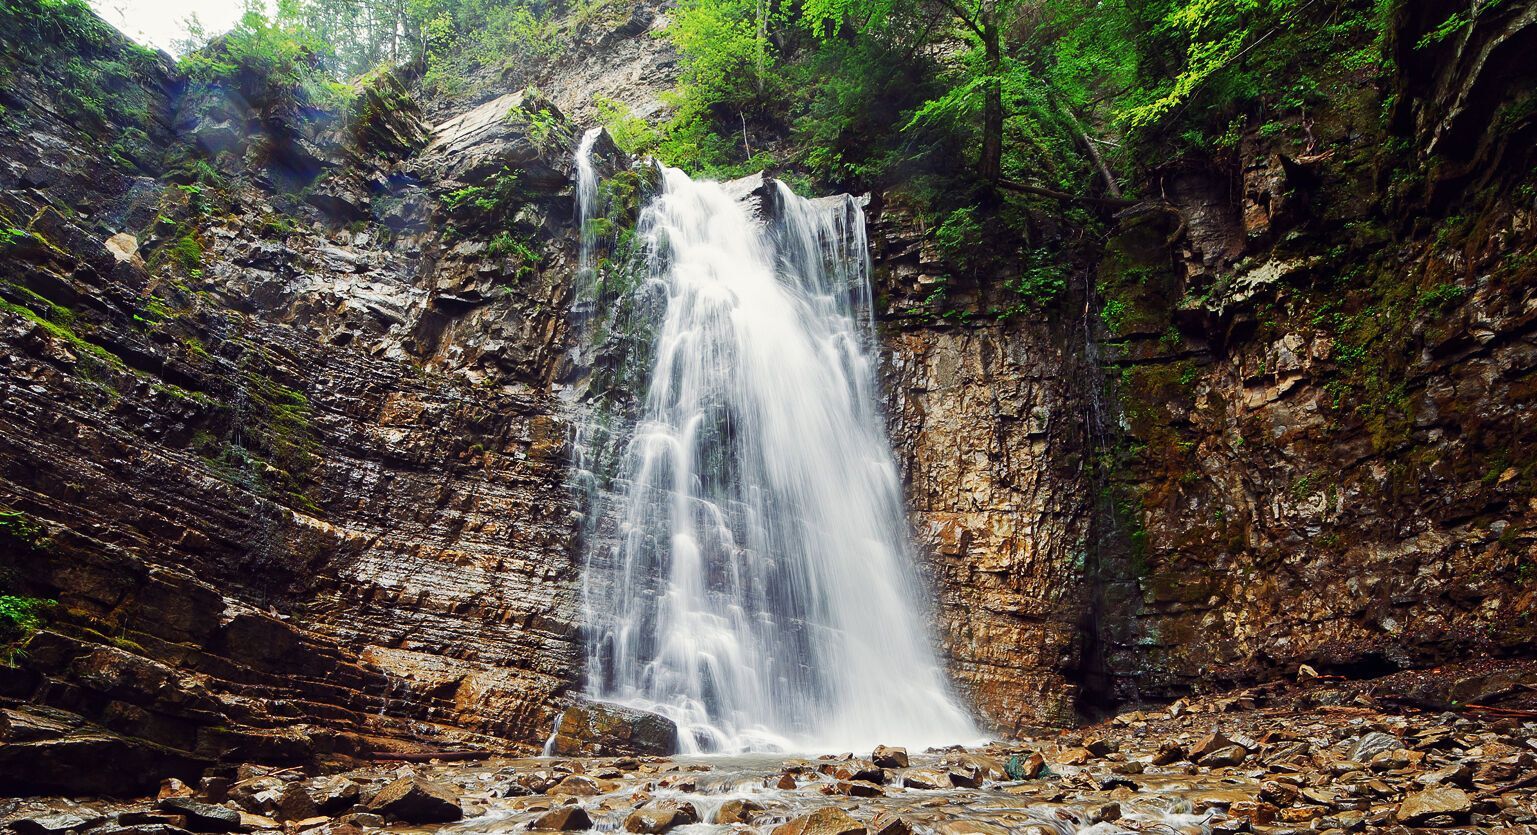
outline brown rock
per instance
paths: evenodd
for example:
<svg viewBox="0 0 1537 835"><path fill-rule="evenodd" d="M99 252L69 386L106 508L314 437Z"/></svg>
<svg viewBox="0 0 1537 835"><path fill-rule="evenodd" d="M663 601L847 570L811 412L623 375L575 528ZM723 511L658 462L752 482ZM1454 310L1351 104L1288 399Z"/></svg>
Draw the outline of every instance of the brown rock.
<svg viewBox="0 0 1537 835"><path fill-rule="evenodd" d="M1235 743L1221 733L1213 733L1204 737L1189 749L1188 757L1191 761L1199 763L1204 756L1223 748L1231 746Z"/></svg>
<svg viewBox="0 0 1537 835"><path fill-rule="evenodd" d="M796 788L798 784L795 776L788 772L784 772L775 783L775 787L784 790L792 790Z"/></svg>
<svg viewBox="0 0 1537 835"><path fill-rule="evenodd" d="M836 793L854 797L876 797L885 795L885 791L875 783L863 780L839 781L835 786Z"/></svg>
<svg viewBox="0 0 1537 835"><path fill-rule="evenodd" d="M902 786L909 788L928 790L934 790L952 787L951 775L947 772L931 769L917 769L906 772L902 777Z"/></svg>
<svg viewBox="0 0 1537 835"><path fill-rule="evenodd" d="M1182 746L1171 742L1166 742L1161 744L1157 751L1151 758L1151 763L1156 766L1165 766L1188 759L1188 754Z"/></svg>
<svg viewBox="0 0 1537 835"><path fill-rule="evenodd" d="M162 779L157 795L157 800L172 797L192 797L195 793L193 789L182 781L175 778Z"/></svg>
<svg viewBox="0 0 1537 835"><path fill-rule="evenodd" d="M542 814L529 824L528 829L534 831L580 831L592 828L592 822L587 812L579 806L571 805L564 805L552 809Z"/></svg>
<svg viewBox="0 0 1537 835"><path fill-rule="evenodd" d="M456 821L463 818L463 811L459 804L457 794L449 787L414 776L407 776L393 782L380 791L368 804L369 809L387 817L411 823L436 823Z"/></svg>
<svg viewBox="0 0 1537 835"><path fill-rule="evenodd" d="M1448 785L1429 787L1406 797L1396 810L1395 818L1398 822L1408 825L1417 825L1437 816L1446 815L1456 818L1464 818L1472 812L1472 798L1460 788Z"/></svg>
<svg viewBox="0 0 1537 835"><path fill-rule="evenodd" d="M1209 767L1237 766L1243 763L1247 756L1247 752L1239 745L1229 745L1209 752L1197 760L1198 764Z"/></svg>
<svg viewBox="0 0 1537 835"><path fill-rule="evenodd" d="M668 756L677 752L677 726L671 720L657 714L609 704L587 703L567 708L556 720L556 729L551 744L551 752L557 756Z"/></svg>
<svg viewBox="0 0 1537 835"><path fill-rule="evenodd" d="M628 832L649 834L665 832L677 826L692 824L699 821L698 811L692 804L670 800L660 800L649 803L634 811L624 820L624 827Z"/></svg>
<svg viewBox="0 0 1537 835"><path fill-rule="evenodd" d="M741 824L750 824L757 813L763 811L764 807L756 802L745 799L733 799L723 803L717 811L713 823L718 825Z"/></svg>
<svg viewBox="0 0 1537 835"><path fill-rule="evenodd" d="M912 835L912 829L910 825L905 819L890 812L883 811L877 814L869 827L871 835Z"/></svg>
<svg viewBox="0 0 1537 835"><path fill-rule="evenodd" d="M582 775L573 774L565 777L554 785L549 787L545 793L554 796L570 796L587 797L596 796L603 793L597 782L590 778Z"/></svg>
<svg viewBox="0 0 1537 835"><path fill-rule="evenodd" d="M884 768L905 768L909 766L909 758L907 750L901 747L893 747L882 745L876 747L870 759L877 766Z"/></svg>
<svg viewBox="0 0 1537 835"><path fill-rule="evenodd" d="M868 828L842 810L834 807L824 807L809 814L795 818L773 829L771 835L868 835Z"/></svg>

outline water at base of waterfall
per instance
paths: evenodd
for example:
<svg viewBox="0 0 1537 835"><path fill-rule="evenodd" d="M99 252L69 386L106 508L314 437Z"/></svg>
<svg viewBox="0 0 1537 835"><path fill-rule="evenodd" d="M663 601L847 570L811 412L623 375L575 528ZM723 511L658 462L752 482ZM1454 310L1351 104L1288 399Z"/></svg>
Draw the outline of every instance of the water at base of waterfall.
<svg viewBox="0 0 1537 835"><path fill-rule="evenodd" d="M875 382L868 257L862 208L849 197L806 201L772 180L754 193L662 168L659 189L640 214L631 254L634 294L651 300L628 308L636 323L609 309L601 337L643 332L647 348L635 356L646 391L627 409L587 410L576 444L588 521L584 586L590 696L662 713L679 723L684 751L867 750L878 742L919 746L974 740L979 734L951 694L929 640L923 595L907 530L898 469L883 430ZM599 211L590 133L577 160L585 280L599 283L587 226Z"/></svg>

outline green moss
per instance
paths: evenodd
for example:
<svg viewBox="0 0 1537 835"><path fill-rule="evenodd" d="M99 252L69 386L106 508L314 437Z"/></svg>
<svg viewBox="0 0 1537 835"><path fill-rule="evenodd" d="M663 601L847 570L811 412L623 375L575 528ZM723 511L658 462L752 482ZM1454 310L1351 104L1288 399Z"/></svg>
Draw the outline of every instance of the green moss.
<svg viewBox="0 0 1537 835"><path fill-rule="evenodd" d="M95 363L120 371L125 371L126 367L121 359L101 346L87 341L68 326L36 312L29 308L0 299L0 311L25 318L41 327L52 336L66 343L73 348L81 360L89 364Z"/></svg>

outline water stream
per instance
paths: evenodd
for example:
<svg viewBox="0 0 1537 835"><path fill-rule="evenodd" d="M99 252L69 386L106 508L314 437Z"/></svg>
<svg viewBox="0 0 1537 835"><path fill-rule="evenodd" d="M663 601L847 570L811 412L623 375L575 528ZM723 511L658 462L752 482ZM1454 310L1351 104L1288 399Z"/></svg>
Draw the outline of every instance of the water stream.
<svg viewBox="0 0 1537 835"><path fill-rule="evenodd" d="M642 275L635 292L661 297L662 304L635 305L636 315L651 316L646 390L622 430L579 428L579 468L591 471L588 518L609 520L607 536L589 522L584 586L590 695L663 713L679 723L685 752L867 750L877 742L920 746L972 740L979 735L948 689L927 634L927 618L903 508L900 477L882 426L874 375L868 252L862 208L849 196L807 201L774 180L727 184L692 180L679 170L662 168L659 189L639 216L634 255ZM590 133L577 160L584 276L596 271L586 227L599 212ZM606 434L616 449L605 468L590 439Z"/></svg>

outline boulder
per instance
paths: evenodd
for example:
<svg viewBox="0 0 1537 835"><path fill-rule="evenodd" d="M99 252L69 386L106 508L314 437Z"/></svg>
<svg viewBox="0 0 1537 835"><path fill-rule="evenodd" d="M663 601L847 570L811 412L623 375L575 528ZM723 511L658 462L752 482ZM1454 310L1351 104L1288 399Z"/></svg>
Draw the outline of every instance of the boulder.
<svg viewBox="0 0 1537 835"><path fill-rule="evenodd" d="M717 825L744 824L750 824L757 813L764 810L763 806L751 800L743 799L734 799L723 802L717 811L713 823Z"/></svg>
<svg viewBox="0 0 1537 835"><path fill-rule="evenodd" d="M592 822L586 811L576 805L567 805L552 809L540 815L527 826L530 831L580 831L592 828Z"/></svg>
<svg viewBox="0 0 1537 835"><path fill-rule="evenodd" d="M1247 751L1239 745L1228 745L1209 752L1197 760L1200 765L1210 767L1236 766L1242 764L1247 756Z"/></svg>
<svg viewBox="0 0 1537 835"><path fill-rule="evenodd" d="M771 835L868 835L868 828L842 810L832 807L825 807L810 814L795 818L773 829Z"/></svg>
<svg viewBox="0 0 1537 835"><path fill-rule="evenodd" d="M1471 813L1473 801L1471 797L1461 789L1450 785L1431 786L1407 796L1399 806L1395 814L1396 820L1400 823L1412 826L1424 823L1432 818L1443 815L1459 818L1465 817Z"/></svg>
<svg viewBox="0 0 1537 835"><path fill-rule="evenodd" d="M881 745L875 748L870 759L877 766L884 768L905 768L909 766L909 757L906 748Z"/></svg>
<svg viewBox="0 0 1537 835"><path fill-rule="evenodd" d="M1158 766L1165 766L1188 759L1188 755L1184 747L1175 743L1168 742L1161 744L1151 759L1151 764Z"/></svg>
<svg viewBox="0 0 1537 835"><path fill-rule="evenodd" d="M678 733L676 724L660 715L621 706L597 703L585 703L567 708L557 719L550 747L550 754L565 757L588 756L670 756L678 751Z"/></svg>
<svg viewBox="0 0 1537 835"><path fill-rule="evenodd" d="M1010 756L1005 764L1005 772L1007 777L1012 780L1024 780L1037 778L1045 771L1046 765L1044 757L1038 752L1033 752L1026 756L1014 755Z"/></svg>
<svg viewBox="0 0 1537 835"><path fill-rule="evenodd" d="M241 826L241 815L238 811L184 797L169 797L159 800L157 806L163 810L185 816L187 823L187 828L195 832L230 832L238 830Z"/></svg>
<svg viewBox="0 0 1537 835"><path fill-rule="evenodd" d="M587 797L596 796L603 793L597 782L590 778L582 775L573 774L563 778L557 783L547 789L545 793L554 796L570 796Z"/></svg>
<svg viewBox="0 0 1537 835"><path fill-rule="evenodd" d="M370 810L385 816L410 823L439 823L459 820L464 816L456 793L449 787L428 781L416 776L407 776L393 782L380 791L367 806Z"/></svg>
<svg viewBox="0 0 1537 835"><path fill-rule="evenodd" d="M1370 762L1372 758L1382 753L1404 748L1404 744L1399 738L1382 732L1372 731L1362 736L1352 747L1347 757L1350 760L1365 763Z"/></svg>
<svg viewBox="0 0 1537 835"><path fill-rule="evenodd" d="M66 812L52 813L17 819L10 822L10 827L19 835L55 835L75 830L83 830L103 820L100 816L83 817L77 814Z"/></svg>
<svg viewBox="0 0 1537 835"><path fill-rule="evenodd" d="M871 835L912 835L911 825L902 817L884 811L876 815L869 828Z"/></svg>
<svg viewBox="0 0 1537 835"><path fill-rule="evenodd" d="M624 830L634 833L663 833L675 827L700 822L697 810L692 804L671 800L659 800L648 803L630 814L624 821Z"/></svg>
<svg viewBox="0 0 1537 835"><path fill-rule="evenodd" d="M851 760L838 764L830 770L830 774L839 780L848 781L866 781L883 785L885 781L885 775L883 769L877 764L869 760Z"/></svg>
<svg viewBox="0 0 1537 835"><path fill-rule="evenodd" d="M907 788L930 790L949 788L952 786L951 778L949 772L931 769L915 769L904 774L902 778L902 785Z"/></svg>

